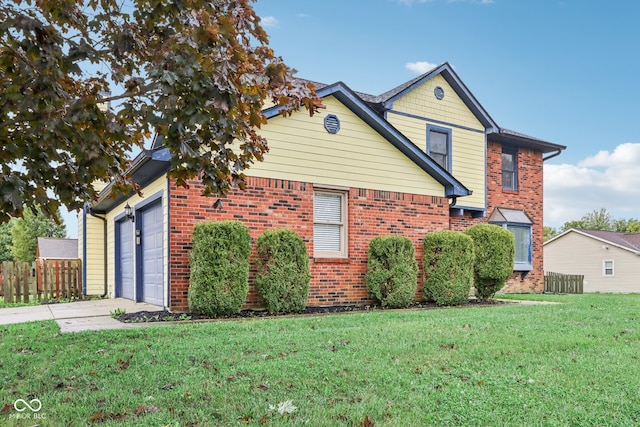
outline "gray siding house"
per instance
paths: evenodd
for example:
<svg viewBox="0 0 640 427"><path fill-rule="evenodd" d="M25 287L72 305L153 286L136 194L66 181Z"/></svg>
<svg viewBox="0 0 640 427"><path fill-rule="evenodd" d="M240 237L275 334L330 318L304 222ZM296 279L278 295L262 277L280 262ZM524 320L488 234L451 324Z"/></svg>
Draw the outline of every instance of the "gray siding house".
<svg viewBox="0 0 640 427"><path fill-rule="evenodd" d="M544 266L545 272L549 272L584 275L584 292L636 293L640 293L640 234L615 232L596 230L570 229L544 243Z"/></svg>

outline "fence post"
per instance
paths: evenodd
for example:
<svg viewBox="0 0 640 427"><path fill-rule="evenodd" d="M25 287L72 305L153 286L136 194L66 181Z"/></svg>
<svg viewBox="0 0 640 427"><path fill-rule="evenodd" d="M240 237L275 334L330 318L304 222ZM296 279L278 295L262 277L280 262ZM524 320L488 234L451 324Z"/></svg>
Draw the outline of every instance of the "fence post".
<svg viewBox="0 0 640 427"><path fill-rule="evenodd" d="M24 262L22 265L21 274L22 278L23 302L28 304L29 300L29 295L30 273L30 267L28 262Z"/></svg>
<svg viewBox="0 0 640 427"><path fill-rule="evenodd" d="M4 303L13 303L13 273L12 269L13 263L12 263L6 261L2 263L3 275Z"/></svg>

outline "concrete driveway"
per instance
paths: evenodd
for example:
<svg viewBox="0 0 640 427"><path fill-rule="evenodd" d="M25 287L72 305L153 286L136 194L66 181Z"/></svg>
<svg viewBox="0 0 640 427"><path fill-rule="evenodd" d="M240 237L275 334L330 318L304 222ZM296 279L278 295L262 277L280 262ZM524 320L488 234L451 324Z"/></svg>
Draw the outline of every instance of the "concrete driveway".
<svg viewBox="0 0 640 427"><path fill-rule="evenodd" d="M108 299L81 301L69 303L49 304L33 306L0 309L0 325L23 323L32 321L55 320L60 327L61 332L75 332L87 330L116 329L132 328L150 324L148 323L137 323L133 324L123 323L111 317L110 313L118 309L126 310L127 313L142 311L163 311L162 307L145 303L138 303L121 298Z"/></svg>

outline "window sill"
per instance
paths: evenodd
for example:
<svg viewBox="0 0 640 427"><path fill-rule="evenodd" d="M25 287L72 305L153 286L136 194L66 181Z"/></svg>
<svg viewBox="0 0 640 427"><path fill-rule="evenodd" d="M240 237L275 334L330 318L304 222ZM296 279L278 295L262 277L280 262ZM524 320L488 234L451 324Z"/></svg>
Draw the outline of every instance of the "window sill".
<svg viewBox="0 0 640 427"><path fill-rule="evenodd" d="M313 260L314 263L325 263L342 264L346 264L350 263L350 259L348 258L336 257L314 257Z"/></svg>
<svg viewBox="0 0 640 427"><path fill-rule="evenodd" d="M503 193L508 194L519 194L519 190L515 190L505 189L503 187L502 191Z"/></svg>

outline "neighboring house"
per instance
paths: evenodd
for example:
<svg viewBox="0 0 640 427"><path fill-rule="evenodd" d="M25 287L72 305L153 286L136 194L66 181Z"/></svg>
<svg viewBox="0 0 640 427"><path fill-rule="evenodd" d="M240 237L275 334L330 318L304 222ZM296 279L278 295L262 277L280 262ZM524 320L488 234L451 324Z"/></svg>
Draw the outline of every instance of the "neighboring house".
<svg viewBox="0 0 640 427"><path fill-rule="evenodd" d="M284 119L275 106L264 110L269 122L260 131L268 140L270 150L264 161L249 168L247 191L233 190L222 201L222 209L213 208L214 199L201 196L202 185L194 180L186 190L167 177L169 155L159 139L136 158L130 170L145 196L113 197L109 184L101 191L99 201L86 208L79 221L87 293L104 293L159 305L177 311L188 309L189 259L192 227L199 221L233 219L247 224L254 240L266 229L285 226L299 233L307 244L312 276L308 305L358 304L371 302L364 282L369 241L376 235L401 234L413 240L419 260L422 255L422 238L429 232L446 229L463 230L478 222L489 222L501 225L513 232L516 238L515 270L504 291L511 292L543 291L542 245L543 241L543 161L560 153L565 147L500 128L466 87L450 65L446 63L378 97L355 92L341 82L316 87L327 109L311 117L304 110ZM262 305L252 285L246 307ZM128 206L134 211L128 218L125 211ZM422 296L420 274L418 298Z"/></svg>
<svg viewBox="0 0 640 427"><path fill-rule="evenodd" d="M36 260L63 260L78 259L78 239L53 238L37 237Z"/></svg>
<svg viewBox="0 0 640 427"><path fill-rule="evenodd" d="M70 261L79 259L78 252L79 244L78 239L52 238L38 237L36 251L36 272L34 272L37 278L37 285L39 290L44 289L45 283L44 271L46 271L45 265L57 261ZM60 276L56 277L50 276L53 280L60 281Z"/></svg>
<svg viewBox="0 0 640 427"><path fill-rule="evenodd" d="M596 230L570 229L544 243L544 263L545 271L559 273L584 275L584 292L604 292L627 293L640 292L640 233L626 233Z"/></svg>

